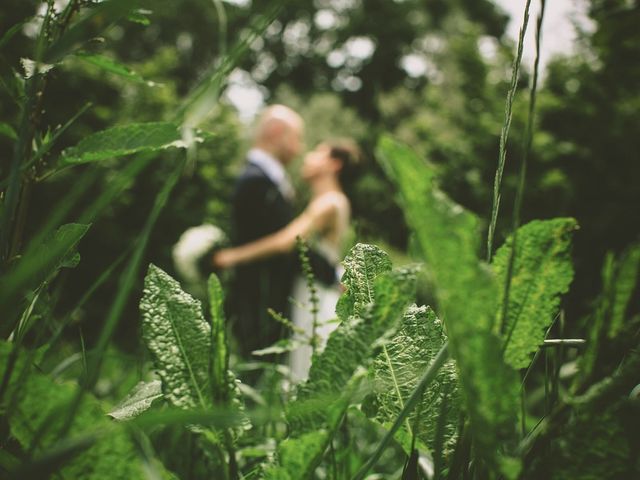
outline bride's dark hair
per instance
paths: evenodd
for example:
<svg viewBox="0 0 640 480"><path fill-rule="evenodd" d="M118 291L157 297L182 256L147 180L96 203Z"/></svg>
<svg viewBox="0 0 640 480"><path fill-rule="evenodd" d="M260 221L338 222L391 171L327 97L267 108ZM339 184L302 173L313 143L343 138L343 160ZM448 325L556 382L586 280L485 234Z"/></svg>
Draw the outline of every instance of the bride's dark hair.
<svg viewBox="0 0 640 480"><path fill-rule="evenodd" d="M348 191L360 174L360 169L363 162L363 157L362 152L354 140L348 139L337 139L326 142L330 149L330 156L341 161L342 167L339 172L338 178L343 189Z"/></svg>

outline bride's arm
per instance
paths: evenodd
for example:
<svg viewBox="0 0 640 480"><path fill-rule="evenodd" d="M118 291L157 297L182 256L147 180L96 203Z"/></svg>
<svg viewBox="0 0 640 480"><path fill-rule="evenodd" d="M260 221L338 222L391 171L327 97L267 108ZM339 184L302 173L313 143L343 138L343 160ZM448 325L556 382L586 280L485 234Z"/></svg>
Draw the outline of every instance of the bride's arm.
<svg viewBox="0 0 640 480"><path fill-rule="evenodd" d="M214 266L221 268L227 268L235 265L253 261L277 254L291 251L295 246L297 237L306 238L313 233L320 231L330 224L335 215L335 205L326 199L321 198L311 202L303 212L285 227L278 231L265 237L237 247L222 249L215 253L212 260Z"/></svg>

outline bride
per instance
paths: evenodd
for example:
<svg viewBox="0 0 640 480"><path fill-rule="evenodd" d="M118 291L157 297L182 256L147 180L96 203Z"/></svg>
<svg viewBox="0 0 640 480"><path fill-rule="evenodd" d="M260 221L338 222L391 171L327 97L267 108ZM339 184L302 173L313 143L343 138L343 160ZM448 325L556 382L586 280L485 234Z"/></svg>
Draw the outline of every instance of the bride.
<svg viewBox="0 0 640 480"><path fill-rule="evenodd" d="M266 237L237 247L220 250L214 254L213 264L222 269L281 253L292 252L296 247L296 238L299 236L306 240L333 265L339 265L349 232L351 211L350 203L342 188L353 176L361 156L356 145L347 140L321 143L305 156L300 175L311 189L311 199L303 212L284 228ZM306 380L311 362L312 348L309 341L313 334L313 315L309 304L310 294L305 279L300 276L295 281L292 295L294 300L291 316L296 332L293 339L306 342L291 353L289 360L293 382ZM330 286L316 285L318 301L317 323L315 331L317 346L322 349L330 333L337 327L337 323L328 321L335 319L335 307L340 294L339 284Z"/></svg>

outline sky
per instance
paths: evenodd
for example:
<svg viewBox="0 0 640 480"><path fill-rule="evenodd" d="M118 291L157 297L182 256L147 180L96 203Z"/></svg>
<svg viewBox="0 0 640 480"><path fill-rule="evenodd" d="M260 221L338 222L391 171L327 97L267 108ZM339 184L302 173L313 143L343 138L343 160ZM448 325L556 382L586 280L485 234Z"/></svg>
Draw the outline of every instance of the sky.
<svg viewBox="0 0 640 480"><path fill-rule="evenodd" d="M547 0L542 29L541 60L541 75L544 79L545 66L555 54L570 54L576 50L576 32L575 25L588 31L591 24L586 14L588 0ZM235 71L231 76L225 96L238 110L242 120L249 123L264 104L264 96L251 77L247 72ZM526 0L492 0L509 15L511 19L507 28L507 36L516 41L518 37L523 18L523 13ZM536 23L540 7L540 0L532 0L523 54L523 62L532 66L535 56L535 37ZM403 65L411 75L413 69L417 75L422 75L427 69L423 59L412 59L409 55ZM247 0L225 0L229 3L245 4Z"/></svg>
<svg viewBox="0 0 640 480"><path fill-rule="evenodd" d="M547 0L542 28L541 51L541 63L543 72L545 66L554 54L572 53L576 47L576 31L574 24L583 29L590 30L591 22L586 13L588 4L587 0ZM524 6L527 0L493 0L493 2L502 8L511 18L507 30L507 35L512 39L517 40L523 19ZM536 23L540 8L540 0L531 0L529 24L527 28L523 53L523 61L531 65L535 56L535 37Z"/></svg>

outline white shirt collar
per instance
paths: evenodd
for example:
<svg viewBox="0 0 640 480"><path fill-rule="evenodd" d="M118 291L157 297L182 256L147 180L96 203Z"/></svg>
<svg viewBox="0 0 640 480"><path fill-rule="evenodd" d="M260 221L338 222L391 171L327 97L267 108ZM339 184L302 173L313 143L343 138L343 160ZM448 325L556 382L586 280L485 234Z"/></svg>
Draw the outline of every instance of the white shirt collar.
<svg viewBox="0 0 640 480"><path fill-rule="evenodd" d="M278 188L285 198L291 199L293 197L294 191L284 167L281 162L280 162L269 153L259 148L252 148L247 155L248 161L260 168Z"/></svg>

